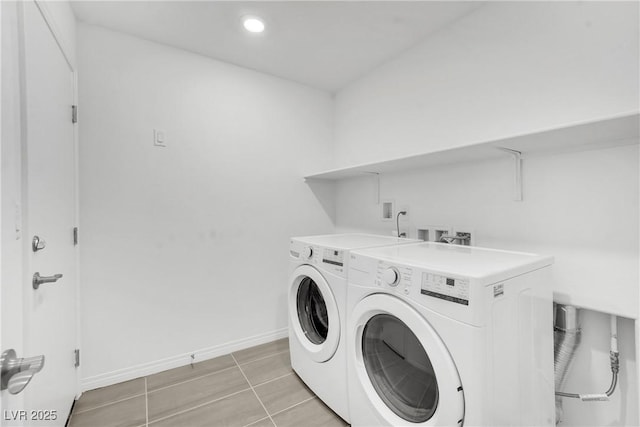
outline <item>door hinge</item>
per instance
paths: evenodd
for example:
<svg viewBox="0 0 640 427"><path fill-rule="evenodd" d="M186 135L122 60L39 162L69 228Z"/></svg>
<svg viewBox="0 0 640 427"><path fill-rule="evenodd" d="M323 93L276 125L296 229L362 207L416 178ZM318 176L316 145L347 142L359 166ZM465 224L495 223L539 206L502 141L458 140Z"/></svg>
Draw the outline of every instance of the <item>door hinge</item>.
<svg viewBox="0 0 640 427"><path fill-rule="evenodd" d="M75 361L74 365L75 367L79 367L80 365L80 351L79 349L75 349L74 352L75 357Z"/></svg>
<svg viewBox="0 0 640 427"><path fill-rule="evenodd" d="M78 238L79 240L78 233L78 227L74 227L73 230L73 239L74 245L78 245Z"/></svg>
<svg viewBox="0 0 640 427"><path fill-rule="evenodd" d="M77 123L78 119L77 113L78 115L78 109L77 105L72 105L72 123Z"/></svg>

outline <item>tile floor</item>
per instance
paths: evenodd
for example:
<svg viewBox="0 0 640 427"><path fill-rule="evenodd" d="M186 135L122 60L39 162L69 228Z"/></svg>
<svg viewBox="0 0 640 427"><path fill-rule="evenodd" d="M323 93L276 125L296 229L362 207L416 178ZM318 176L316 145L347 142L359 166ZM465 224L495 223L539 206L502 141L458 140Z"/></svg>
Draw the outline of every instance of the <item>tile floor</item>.
<svg viewBox="0 0 640 427"><path fill-rule="evenodd" d="M347 426L345 422L322 403L291 370L287 338L201 362L84 393L76 403L68 427L132 427L147 426L154 427L239 426L271 427L306 426Z"/></svg>

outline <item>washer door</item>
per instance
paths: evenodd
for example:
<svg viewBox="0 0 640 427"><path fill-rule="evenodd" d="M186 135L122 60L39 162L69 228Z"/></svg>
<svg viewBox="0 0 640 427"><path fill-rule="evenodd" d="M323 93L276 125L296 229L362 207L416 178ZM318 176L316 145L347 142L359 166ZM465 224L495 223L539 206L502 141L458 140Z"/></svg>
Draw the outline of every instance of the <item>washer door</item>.
<svg viewBox="0 0 640 427"><path fill-rule="evenodd" d="M302 265L294 271L290 280L289 301L289 320L296 337L309 354L312 359L317 362L324 362L330 359L336 351L340 337L340 322L337 305L332 292L326 280L316 269L308 265Z"/></svg>
<svg viewBox="0 0 640 427"><path fill-rule="evenodd" d="M464 414L464 396L458 371L445 345L428 321L405 302L389 294L375 294L364 299L355 307L349 327L355 329L355 340L349 345L355 345L356 364L356 377L375 410L391 425L440 425L454 426L463 424Z"/></svg>

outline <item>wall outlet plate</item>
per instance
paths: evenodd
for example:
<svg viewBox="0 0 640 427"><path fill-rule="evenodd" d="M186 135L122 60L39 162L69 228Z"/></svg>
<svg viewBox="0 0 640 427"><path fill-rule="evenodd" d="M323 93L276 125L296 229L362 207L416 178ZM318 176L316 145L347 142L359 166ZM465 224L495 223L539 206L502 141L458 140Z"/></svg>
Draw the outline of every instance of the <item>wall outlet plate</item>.
<svg viewBox="0 0 640 427"><path fill-rule="evenodd" d="M416 230L416 238L420 240L427 241L429 241L429 230L424 228L417 227Z"/></svg>
<svg viewBox="0 0 640 427"><path fill-rule="evenodd" d="M439 242L442 235L449 235L453 233L452 227L448 226L425 225L416 227L416 238L426 241L433 242Z"/></svg>
<svg viewBox="0 0 640 427"><path fill-rule="evenodd" d="M394 200L389 199L385 199L380 201L380 208L381 206L380 216L382 221L394 221L396 212L395 211L395 204Z"/></svg>

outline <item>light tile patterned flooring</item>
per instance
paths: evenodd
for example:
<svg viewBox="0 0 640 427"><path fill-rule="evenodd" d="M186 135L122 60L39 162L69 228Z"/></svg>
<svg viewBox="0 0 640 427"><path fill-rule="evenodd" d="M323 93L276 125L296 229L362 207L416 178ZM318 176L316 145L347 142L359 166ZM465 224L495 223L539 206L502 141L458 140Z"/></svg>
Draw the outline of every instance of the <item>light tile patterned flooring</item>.
<svg viewBox="0 0 640 427"><path fill-rule="evenodd" d="M69 423L69 427L135 427L144 426L157 427L236 426L241 427L346 426L347 424L320 401L291 370L287 338L190 365L181 367L84 393L76 403Z"/></svg>

